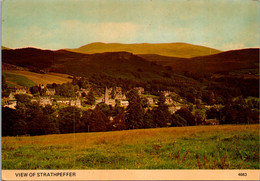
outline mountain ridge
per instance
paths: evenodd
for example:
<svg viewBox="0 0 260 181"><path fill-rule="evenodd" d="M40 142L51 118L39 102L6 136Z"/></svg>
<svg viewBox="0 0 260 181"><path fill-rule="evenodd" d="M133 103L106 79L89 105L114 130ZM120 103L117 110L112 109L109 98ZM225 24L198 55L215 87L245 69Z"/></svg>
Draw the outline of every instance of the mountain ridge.
<svg viewBox="0 0 260 181"><path fill-rule="evenodd" d="M133 53L134 54L151 54L151 53L165 56L190 58L192 57L209 55L219 53L222 51L215 49L203 46L184 43L179 42L177 43L144 43L130 44L114 43L110 43L94 42L96 43L91 43L80 47L75 49L65 49L65 50L73 52L89 54L97 53L114 52L124 51Z"/></svg>

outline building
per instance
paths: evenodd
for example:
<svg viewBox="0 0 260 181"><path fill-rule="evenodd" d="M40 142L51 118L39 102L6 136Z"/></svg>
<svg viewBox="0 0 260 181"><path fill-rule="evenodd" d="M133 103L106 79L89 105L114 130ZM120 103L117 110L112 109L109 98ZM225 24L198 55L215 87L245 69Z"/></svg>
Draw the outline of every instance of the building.
<svg viewBox="0 0 260 181"><path fill-rule="evenodd" d="M169 96L168 95L165 99L165 104L173 104L173 101L171 97Z"/></svg>
<svg viewBox="0 0 260 181"><path fill-rule="evenodd" d="M90 88L86 89L81 88L78 92L77 90L77 95L80 97L86 97L90 91Z"/></svg>
<svg viewBox="0 0 260 181"><path fill-rule="evenodd" d="M68 100L57 100L57 103L60 104L65 104L70 105L70 101Z"/></svg>
<svg viewBox="0 0 260 181"><path fill-rule="evenodd" d="M161 93L163 93L165 97L166 97L170 96L171 92L169 91L161 91Z"/></svg>
<svg viewBox="0 0 260 181"><path fill-rule="evenodd" d="M15 90L15 94L26 94L28 91L28 89L24 88L18 88Z"/></svg>
<svg viewBox="0 0 260 181"><path fill-rule="evenodd" d="M139 95L144 94L144 88L142 87L136 87L133 89L137 90L137 91Z"/></svg>
<svg viewBox="0 0 260 181"><path fill-rule="evenodd" d="M178 110L181 109L181 106L179 105L176 105L168 107L168 109L172 115L174 113Z"/></svg>
<svg viewBox="0 0 260 181"><path fill-rule="evenodd" d="M124 107L127 107L129 105L129 101L122 101L124 100L120 101L120 105Z"/></svg>
<svg viewBox="0 0 260 181"><path fill-rule="evenodd" d="M15 95L16 94L27 94L29 91L29 89L25 87L18 87L20 88L12 87L7 88Z"/></svg>
<svg viewBox="0 0 260 181"><path fill-rule="evenodd" d="M82 107L80 99L75 99L77 100L70 100L70 101L69 105L72 106L74 106L80 108Z"/></svg>
<svg viewBox="0 0 260 181"><path fill-rule="evenodd" d="M119 93L115 95L115 99L120 100L125 100L126 99L126 95L121 93Z"/></svg>
<svg viewBox="0 0 260 181"><path fill-rule="evenodd" d="M49 97L39 97L39 105L44 106L48 105L52 105L53 100Z"/></svg>
<svg viewBox="0 0 260 181"><path fill-rule="evenodd" d="M4 100L3 99L4 103L3 101L4 107L8 107L12 109L16 109L17 103L17 101L15 97L12 92L8 95L10 96Z"/></svg>
<svg viewBox="0 0 260 181"><path fill-rule="evenodd" d="M147 99L149 104L151 105L154 104L154 99L152 97L148 97L145 99Z"/></svg>
<svg viewBox="0 0 260 181"><path fill-rule="evenodd" d="M107 89L107 86L105 90L103 102L106 104L108 104L109 96L109 89Z"/></svg>
<svg viewBox="0 0 260 181"><path fill-rule="evenodd" d="M50 96L54 96L55 94L55 89L49 88L48 87L45 93L45 95Z"/></svg>

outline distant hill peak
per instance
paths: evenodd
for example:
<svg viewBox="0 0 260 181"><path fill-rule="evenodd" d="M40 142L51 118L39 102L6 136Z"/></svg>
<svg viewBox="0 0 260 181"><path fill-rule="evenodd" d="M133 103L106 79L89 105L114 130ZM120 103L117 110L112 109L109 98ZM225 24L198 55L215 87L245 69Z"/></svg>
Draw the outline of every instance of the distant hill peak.
<svg viewBox="0 0 260 181"><path fill-rule="evenodd" d="M97 53L114 52L130 52L134 54L155 54L164 56L175 57L191 58L193 57L210 55L219 53L222 51L211 48L203 46L190 44L186 43L176 42L178 43L140 43L132 44L112 43L95 42L79 47L81 48L73 49L65 49L68 51L80 53L91 54Z"/></svg>
<svg viewBox="0 0 260 181"><path fill-rule="evenodd" d="M4 50L9 50L11 48L4 47L6 46L1 46L1 49Z"/></svg>

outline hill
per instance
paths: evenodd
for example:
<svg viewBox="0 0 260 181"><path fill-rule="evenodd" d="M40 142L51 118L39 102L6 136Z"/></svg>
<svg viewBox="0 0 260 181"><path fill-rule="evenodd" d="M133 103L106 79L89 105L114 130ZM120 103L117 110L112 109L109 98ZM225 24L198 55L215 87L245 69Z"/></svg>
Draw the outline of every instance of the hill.
<svg viewBox="0 0 260 181"><path fill-rule="evenodd" d="M258 72L259 64L259 49L255 48L251 48L253 49L248 49L234 50L223 52L217 54L205 56L189 58L184 58L170 57L155 55L149 54L151 55L139 55L147 60L152 61L156 61L156 62L166 66L171 66L175 72L191 72L196 73L194 72L217 73L223 73L246 70L250 71Z"/></svg>
<svg viewBox="0 0 260 181"><path fill-rule="evenodd" d="M63 50L55 51L35 49L33 48L23 48L25 49L9 50L3 50L2 55L4 63L12 64L18 66L25 67L32 71L38 72L42 71L49 72L53 72L67 74L75 76L84 76L88 77L97 74L102 75L106 75L119 78L119 77L124 78L139 80L147 80L159 78L163 78L167 74L168 78L173 73L166 69L166 68L144 59L131 53L125 52L112 52L108 53L86 54L76 53Z"/></svg>
<svg viewBox="0 0 260 181"><path fill-rule="evenodd" d="M219 53L222 51L202 46L195 45L184 43L165 43L151 44L147 43L135 44L131 44L109 43L90 43L92 44L88 44L76 49L67 49L68 51L82 53L91 54L95 53L114 52L118 52L123 51L130 52L134 54L156 54L165 56L178 57L190 58L192 57L209 55Z"/></svg>
<svg viewBox="0 0 260 181"><path fill-rule="evenodd" d="M4 47L6 46L1 46L1 49L3 50L10 49L6 47Z"/></svg>

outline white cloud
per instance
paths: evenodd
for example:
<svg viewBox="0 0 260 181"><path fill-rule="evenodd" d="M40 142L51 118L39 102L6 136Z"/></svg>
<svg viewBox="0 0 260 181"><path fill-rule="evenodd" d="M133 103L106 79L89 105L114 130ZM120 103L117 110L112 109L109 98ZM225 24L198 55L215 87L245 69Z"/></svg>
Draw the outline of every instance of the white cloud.
<svg viewBox="0 0 260 181"><path fill-rule="evenodd" d="M132 23L127 22L123 23L84 23L79 21L75 21L69 20L71 21L64 21L60 23L60 29L63 30L63 34L67 37L68 41L75 41L74 47L75 46L79 46L79 41L81 45L86 43L97 42L119 42L123 43L130 42L134 39L136 32L139 27L136 25ZM58 32L54 33L57 34Z"/></svg>
<svg viewBox="0 0 260 181"><path fill-rule="evenodd" d="M134 40L136 32L139 26L132 23L127 22L123 23L84 23L79 21L69 20L56 24L48 25L49 27L42 28L38 26L31 26L26 28L19 31L13 28L4 29L3 40L3 45L12 48L30 46L47 49L75 48L76 48L85 44L95 42L115 42L124 43L131 42Z"/></svg>

